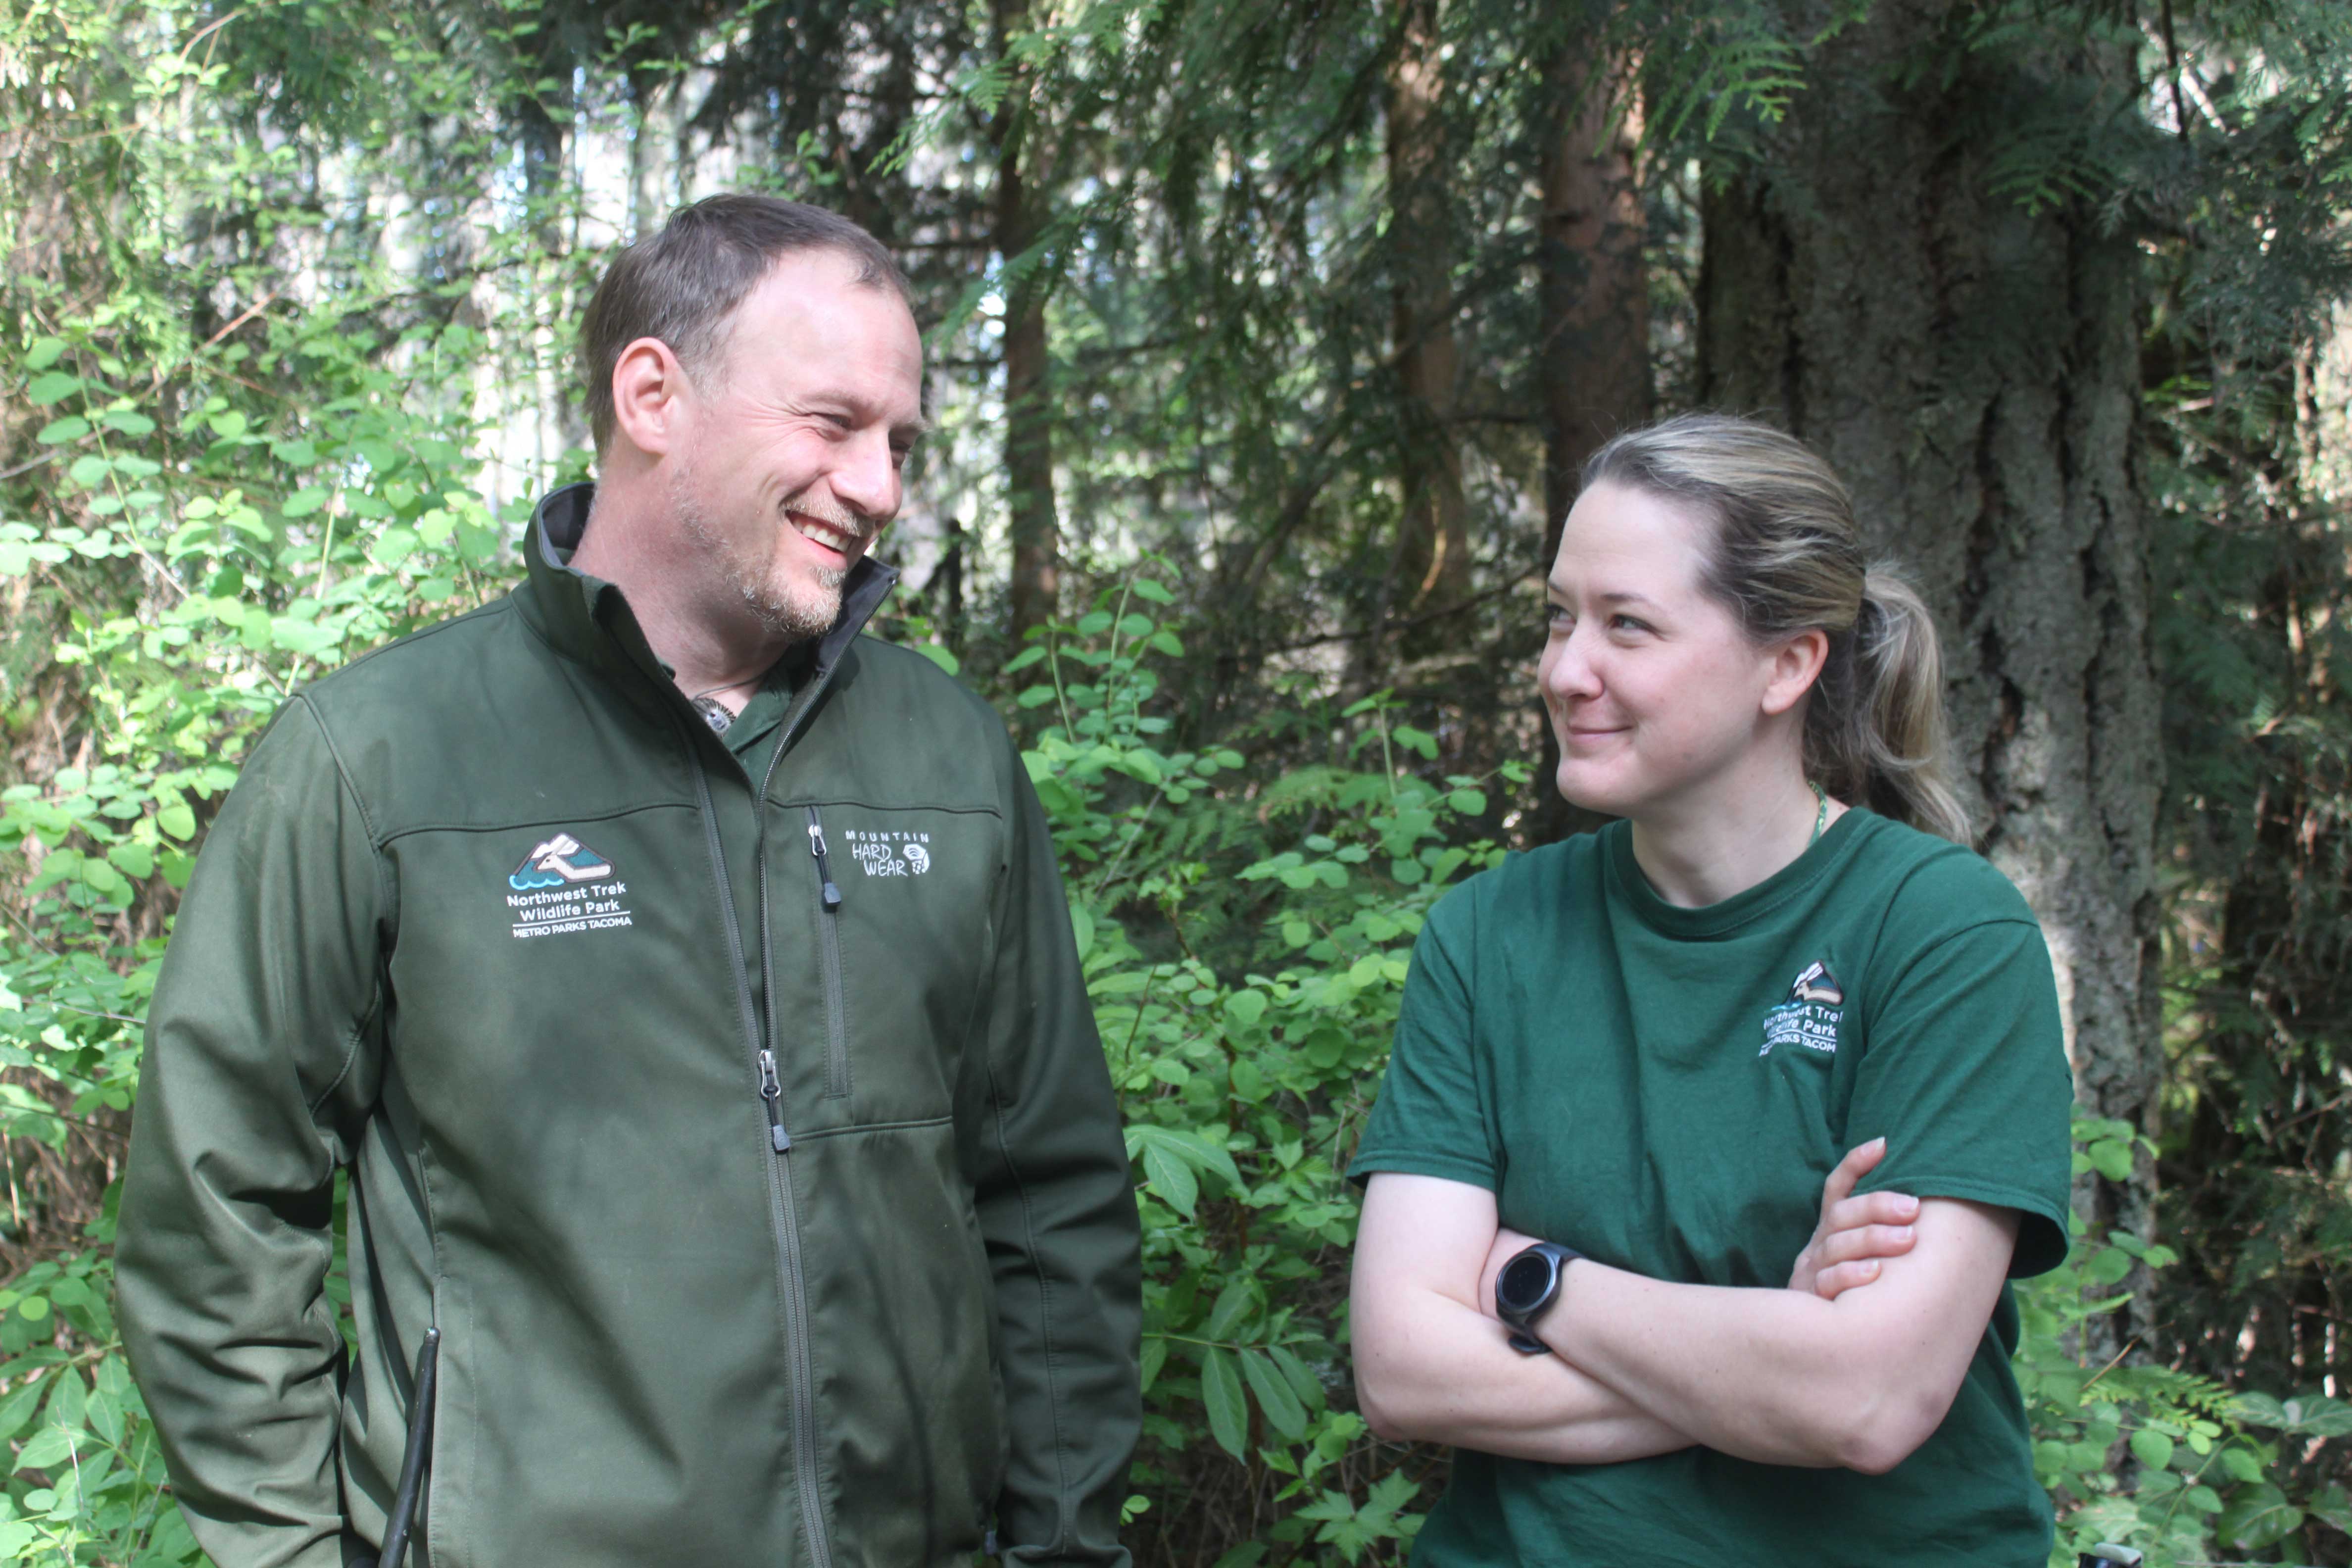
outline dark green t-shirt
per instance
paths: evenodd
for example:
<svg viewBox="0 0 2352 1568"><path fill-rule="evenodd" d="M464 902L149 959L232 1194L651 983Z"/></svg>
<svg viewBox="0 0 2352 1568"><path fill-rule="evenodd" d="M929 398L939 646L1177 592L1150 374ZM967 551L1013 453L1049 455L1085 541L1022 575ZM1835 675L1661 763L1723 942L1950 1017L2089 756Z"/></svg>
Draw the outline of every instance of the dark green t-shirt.
<svg viewBox="0 0 2352 1568"><path fill-rule="evenodd" d="M1861 1187L1974 1200L2022 1211L2011 1276L2043 1272L2064 1257L2069 1181L2069 1078L2051 967L2039 927L2018 891L1978 855L1857 809L1787 868L1735 898L1698 910L1668 905L1641 876L1624 823L1507 860L1441 900L1417 942L1391 1066L1350 1174L1412 1172L1492 1189L1504 1224L1654 1279L1781 1289L1817 1218L1823 1178L1845 1151L1883 1132L1890 1149ZM1763 1465L1701 1447L1622 1464L1563 1467L1464 1451L1414 1552L1419 1568L1516 1564L1672 1565L1907 1563L2037 1568L2048 1559L2052 1514L2032 1471L2028 1429L2009 1363L2018 1329L2008 1286L1947 1419L1923 1447L1885 1476Z"/></svg>

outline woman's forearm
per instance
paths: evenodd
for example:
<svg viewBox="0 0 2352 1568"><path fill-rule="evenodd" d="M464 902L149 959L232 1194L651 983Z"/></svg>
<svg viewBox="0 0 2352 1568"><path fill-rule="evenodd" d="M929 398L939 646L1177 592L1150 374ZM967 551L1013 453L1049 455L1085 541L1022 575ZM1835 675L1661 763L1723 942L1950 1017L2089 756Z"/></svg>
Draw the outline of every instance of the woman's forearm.
<svg viewBox="0 0 2352 1568"><path fill-rule="evenodd" d="M1376 1432L1391 1438L1436 1442L1507 1457L1564 1464L1597 1464L1644 1458L1687 1447L1693 1440L1607 1385L1553 1355L1523 1355L1508 1347L1500 1323L1451 1297L1433 1292L1398 1292L1370 1315L1357 1311L1355 1356L1359 1405Z"/></svg>
<svg viewBox="0 0 2352 1568"><path fill-rule="evenodd" d="M1889 1260L1881 1282L1828 1301L1800 1291L1664 1283L1581 1259L1568 1266L1558 1303L1538 1321L1539 1336L1563 1358L1694 1440L1739 1457L1769 1463L1883 1471L1900 1462L1940 1425L1985 1330L2013 1243L2015 1215L1948 1201L1923 1205L1920 1247L1912 1256Z"/></svg>

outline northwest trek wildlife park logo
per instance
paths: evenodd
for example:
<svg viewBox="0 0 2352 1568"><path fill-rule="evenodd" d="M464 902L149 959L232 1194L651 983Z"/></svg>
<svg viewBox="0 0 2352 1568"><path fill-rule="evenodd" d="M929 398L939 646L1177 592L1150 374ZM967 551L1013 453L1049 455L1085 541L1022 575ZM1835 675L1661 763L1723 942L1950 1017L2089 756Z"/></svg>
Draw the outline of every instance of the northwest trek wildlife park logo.
<svg viewBox="0 0 2352 1568"><path fill-rule="evenodd" d="M1760 1057L1769 1056L1776 1046L1791 1045L1825 1056L1834 1056L1845 997L1843 987L1823 962L1814 961L1793 980L1785 1001L1766 1012Z"/></svg>
<svg viewBox="0 0 2352 1568"><path fill-rule="evenodd" d="M623 900L628 889L611 862L567 832L559 832L535 845L507 878L512 936L518 940L630 927L634 923Z"/></svg>

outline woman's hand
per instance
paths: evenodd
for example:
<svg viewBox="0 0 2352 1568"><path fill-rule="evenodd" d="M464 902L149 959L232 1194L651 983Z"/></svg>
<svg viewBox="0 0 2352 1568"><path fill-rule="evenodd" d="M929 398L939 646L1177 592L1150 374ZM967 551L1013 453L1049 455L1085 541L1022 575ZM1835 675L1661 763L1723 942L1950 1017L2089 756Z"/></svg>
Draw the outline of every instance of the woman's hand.
<svg viewBox="0 0 2352 1568"><path fill-rule="evenodd" d="M1843 1292L1876 1279L1883 1259L1910 1251L1916 1238L1911 1223L1919 1210L1916 1197L1885 1191L1853 1197L1854 1184L1884 1158L1887 1145L1883 1136L1852 1150L1825 1180L1819 1225L1796 1261L1787 1288L1832 1300ZM1485 1299L1491 1312L1491 1294ZM1490 1271L1497 1266L1490 1257Z"/></svg>

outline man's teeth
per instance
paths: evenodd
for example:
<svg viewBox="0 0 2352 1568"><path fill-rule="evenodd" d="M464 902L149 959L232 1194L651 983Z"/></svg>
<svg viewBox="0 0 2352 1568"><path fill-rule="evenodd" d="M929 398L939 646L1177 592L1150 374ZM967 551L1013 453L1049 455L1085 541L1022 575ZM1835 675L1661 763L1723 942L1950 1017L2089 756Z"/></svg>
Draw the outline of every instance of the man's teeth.
<svg viewBox="0 0 2352 1568"><path fill-rule="evenodd" d="M803 535L839 552L845 553L856 543L857 535L830 523L797 513L793 519L794 525Z"/></svg>

